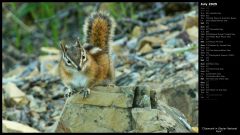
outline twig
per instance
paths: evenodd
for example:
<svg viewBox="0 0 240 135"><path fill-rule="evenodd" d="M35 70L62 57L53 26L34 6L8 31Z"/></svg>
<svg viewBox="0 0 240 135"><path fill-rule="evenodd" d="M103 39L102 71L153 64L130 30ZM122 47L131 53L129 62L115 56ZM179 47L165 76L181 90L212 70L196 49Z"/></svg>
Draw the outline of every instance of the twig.
<svg viewBox="0 0 240 135"><path fill-rule="evenodd" d="M101 3L100 2L96 2L94 9L95 12L99 11Z"/></svg>
<svg viewBox="0 0 240 135"><path fill-rule="evenodd" d="M128 57L134 61L140 61L147 65L149 68L151 64L151 61L149 61L144 58L134 55L131 55Z"/></svg>
<svg viewBox="0 0 240 135"><path fill-rule="evenodd" d="M189 45L185 47L175 48L171 49L165 48L163 48L163 51L169 53L179 53L187 51L196 49L197 47L197 45L192 44L194 45Z"/></svg>
<svg viewBox="0 0 240 135"><path fill-rule="evenodd" d="M172 27L167 29L163 30L156 31L141 35L138 39L139 42L143 37L148 36L152 36L162 34L168 31L182 30L181 29L179 26L180 25L176 25Z"/></svg>
<svg viewBox="0 0 240 135"><path fill-rule="evenodd" d="M137 14L137 18L145 17L153 14L156 12L158 13L162 8L163 7L161 3L156 3L156 8L149 10L141 12Z"/></svg>
<svg viewBox="0 0 240 135"><path fill-rule="evenodd" d="M60 80L60 78L58 77L54 77L49 75L43 74L41 74L33 78L29 78L27 79L24 77L15 77L5 78L1 78L3 79L2 83L5 84L10 82L14 83L19 87L21 87L21 89L26 89L33 85L37 85L43 83L47 83L47 84L56 82Z"/></svg>
<svg viewBox="0 0 240 135"><path fill-rule="evenodd" d="M117 27L117 30L118 28L121 33L118 34L113 37L113 40L116 40L123 37L126 33L128 29L128 27L124 27L123 31L122 29L121 31L120 27Z"/></svg>
<svg viewBox="0 0 240 135"><path fill-rule="evenodd" d="M69 15L70 11L76 9L76 6L72 7L70 7L66 9L58 11L56 14L47 18L35 20L34 22L36 23L40 23L45 22L47 23L53 19L57 18L61 19Z"/></svg>
<svg viewBox="0 0 240 135"><path fill-rule="evenodd" d="M169 19L162 23L163 25L167 25L171 23L175 23L183 19L184 19L184 15L177 15L176 17Z"/></svg>
<svg viewBox="0 0 240 135"><path fill-rule="evenodd" d="M9 56L15 59L15 61L16 59L18 63L25 63L34 57L33 55L27 55L21 52L16 48L12 44L10 40L6 38L3 38L3 41L7 40L6 41L7 43L6 44L9 44L7 45L3 44L4 48L2 49L4 50L3 53L4 54Z"/></svg>
<svg viewBox="0 0 240 135"><path fill-rule="evenodd" d="M20 19L16 16L7 8L3 5L3 9L6 10L7 14L6 13L6 18L11 18L18 24L26 31L29 33L31 33L33 29L24 24Z"/></svg>

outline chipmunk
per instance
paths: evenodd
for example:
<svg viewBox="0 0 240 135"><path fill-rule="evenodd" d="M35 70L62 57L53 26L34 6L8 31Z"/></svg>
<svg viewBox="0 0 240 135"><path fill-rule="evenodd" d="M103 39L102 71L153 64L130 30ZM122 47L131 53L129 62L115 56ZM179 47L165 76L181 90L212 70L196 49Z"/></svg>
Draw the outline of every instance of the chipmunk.
<svg viewBox="0 0 240 135"><path fill-rule="evenodd" d="M71 92L69 93L79 91L79 89L82 89L84 98L90 94L90 89L98 85L104 85L104 86L108 85L113 84L115 77L113 63L111 59L109 45L112 39L114 33L115 27L115 22L113 18L108 15L108 13L102 12L94 12L85 20L84 29L83 28L84 36L84 41L83 45L79 40L79 37L74 44L67 45L61 41L60 44L62 55L59 65L59 71L60 77L64 84Z"/></svg>

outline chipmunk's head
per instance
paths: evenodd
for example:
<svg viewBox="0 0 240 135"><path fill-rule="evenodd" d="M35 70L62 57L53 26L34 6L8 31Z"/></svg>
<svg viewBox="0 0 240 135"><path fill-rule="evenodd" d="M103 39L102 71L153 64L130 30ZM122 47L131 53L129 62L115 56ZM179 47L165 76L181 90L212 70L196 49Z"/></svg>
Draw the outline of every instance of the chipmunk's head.
<svg viewBox="0 0 240 135"><path fill-rule="evenodd" d="M65 65L65 66L68 70L77 71L82 71L86 68L87 60L88 62L87 54L86 50L83 47L81 43L80 43L78 39L75 44L66 45L62 42L60 42L60 46L62 53L62 60L64 61Z"/></svg>

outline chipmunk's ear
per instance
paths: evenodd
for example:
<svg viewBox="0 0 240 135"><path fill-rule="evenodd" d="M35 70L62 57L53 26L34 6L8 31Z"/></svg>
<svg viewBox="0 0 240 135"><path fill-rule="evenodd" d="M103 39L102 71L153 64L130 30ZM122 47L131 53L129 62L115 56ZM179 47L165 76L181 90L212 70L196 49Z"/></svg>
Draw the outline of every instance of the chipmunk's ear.
<svg viewBox="0 0 240 135"><path fill-rule="evenodd" d="M63 43L61 40L59 45L63 53L64 53L68 50L67 49Z"/></svg>
<svg viewBox="0 0 240 135"><path fill-rule="evenodd" d="M82 46L82 44L80 42L80 38L78 36L76 43L79 48L83 47Z"/></svg>

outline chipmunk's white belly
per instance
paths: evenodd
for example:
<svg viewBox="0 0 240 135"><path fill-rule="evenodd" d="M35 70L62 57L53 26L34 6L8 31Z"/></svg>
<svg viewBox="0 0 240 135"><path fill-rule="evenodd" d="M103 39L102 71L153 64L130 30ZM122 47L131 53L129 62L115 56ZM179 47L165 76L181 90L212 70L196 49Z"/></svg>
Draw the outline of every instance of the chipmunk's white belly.
<svg viewBox="0 0 240 135"><path fill-rule="evenodd" d="M88 80L86 76L80 73L75 73L73 76L73 80L71 81L71 85L75 88L83 87L87 86Z"/></svg>

